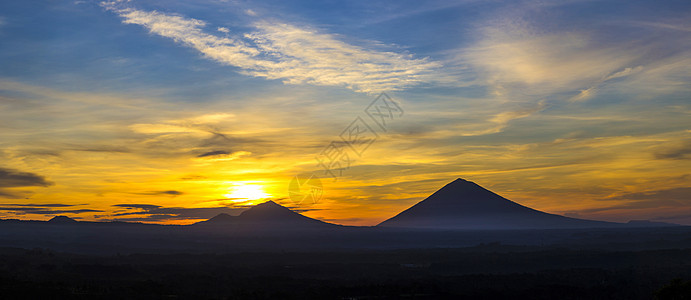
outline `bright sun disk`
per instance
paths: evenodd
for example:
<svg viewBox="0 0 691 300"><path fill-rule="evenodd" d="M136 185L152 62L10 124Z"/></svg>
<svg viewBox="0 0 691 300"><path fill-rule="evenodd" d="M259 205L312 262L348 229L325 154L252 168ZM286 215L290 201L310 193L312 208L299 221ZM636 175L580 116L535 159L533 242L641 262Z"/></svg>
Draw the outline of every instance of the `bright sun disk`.
<svg viewBox="0 0 691 300"><path fill-rule="evenodd" d="M233 199L254 200L263 199L272 196L268 194L263 190L263 186L259 185L254 185L248 184L246 185L240 185L232 187L230 193L223 195L227 198Z"/></svg>

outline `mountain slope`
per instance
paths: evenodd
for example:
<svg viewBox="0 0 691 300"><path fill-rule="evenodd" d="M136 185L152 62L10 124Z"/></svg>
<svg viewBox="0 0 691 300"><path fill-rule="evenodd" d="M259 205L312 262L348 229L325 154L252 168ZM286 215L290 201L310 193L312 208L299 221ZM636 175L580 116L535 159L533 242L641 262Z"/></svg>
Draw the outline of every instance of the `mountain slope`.
<svg viewBox="0 0 691 300"><path fill-rule="evenodd" d="M224 213L221 213L217 215L209 219L210 220L202 221L201 223L217 224L230 223L234 222L237 217Z"/></svg>
<svg viewBox="0 0 691 300"><path fill-rule="evenodd" d="M378 225L384 227L427 228L456 229L530 229L608 227L622 225L615 223L577 219L547 213L523 206L502 197L474 183L459 178L443 187L424 200Z"/></svg>

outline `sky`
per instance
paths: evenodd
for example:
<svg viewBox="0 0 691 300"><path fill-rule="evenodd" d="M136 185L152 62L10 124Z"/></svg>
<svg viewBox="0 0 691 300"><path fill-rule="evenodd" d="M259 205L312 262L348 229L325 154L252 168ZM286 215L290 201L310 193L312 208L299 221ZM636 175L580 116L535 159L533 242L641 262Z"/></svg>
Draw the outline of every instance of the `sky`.
<svg viewBox="0 0 691 300"><path fill-rule="evenodd" d="M566 216L609 221L649 220L691 225L691 4L687 1L329 1L134 0L128 1L0 1L0 218L46 220L58 214L89 221L117 220L167 224L190 224L221 213L238 214L252 205L272 200L312 218L346 225L375 225L418 202L457 177L469 180L522 205Z"/></svg>

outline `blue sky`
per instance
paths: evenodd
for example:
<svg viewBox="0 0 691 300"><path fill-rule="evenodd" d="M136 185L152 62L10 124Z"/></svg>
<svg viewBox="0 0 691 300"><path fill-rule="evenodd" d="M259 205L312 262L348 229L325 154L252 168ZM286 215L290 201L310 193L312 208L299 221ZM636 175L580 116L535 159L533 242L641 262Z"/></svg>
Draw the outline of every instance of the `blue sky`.
<svg viewBox="0 0 691 300"><path fill-rule="evenodd" d="M649 219L691 224L691 104L691 4L683 1L274 1L25 1L0 3L0 168L2 217L42 219L58 213L89 220L127 219L149 222L192 222L218 212L234 212L254 202L273 199L289 206L287 184L295 173L318 171L314 158L383 91L393 97L405 111L338 180L324 178L325 192L323 201L300 209L308 216L346 224L374 224L401 211L458 176L474 181L516 202L550 212L603 220ZM255 190L261 199L240 193Z"/></svg>

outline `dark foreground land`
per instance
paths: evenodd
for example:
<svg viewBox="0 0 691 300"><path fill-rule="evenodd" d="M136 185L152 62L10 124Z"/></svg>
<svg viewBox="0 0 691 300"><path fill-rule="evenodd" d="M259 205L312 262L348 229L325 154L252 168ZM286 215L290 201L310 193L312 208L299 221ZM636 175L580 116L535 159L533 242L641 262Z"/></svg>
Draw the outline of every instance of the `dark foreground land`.
<svg viewBox="0 0 691 300"><path fill-rule="evenodd" d="M117 223L0 221L0 299L505 299L691 299L691 226L636 228L534 230L485 230L463 231L406 230L379 228L262 226L257 224L246 228L227 226L169 226Z"/></svg>
<svg viewBox="0 0 691 300"><path fill-rule="evenodd" d="M84 255L58 253L43 249L0 248L0 299L317 299L691 299L691 281L691 261L691 249L626 251L573 249L539 246L508 246L489 244L474 247L445 249L369 250L325 252L279 252L208 254L162 254Z"/></svg>

